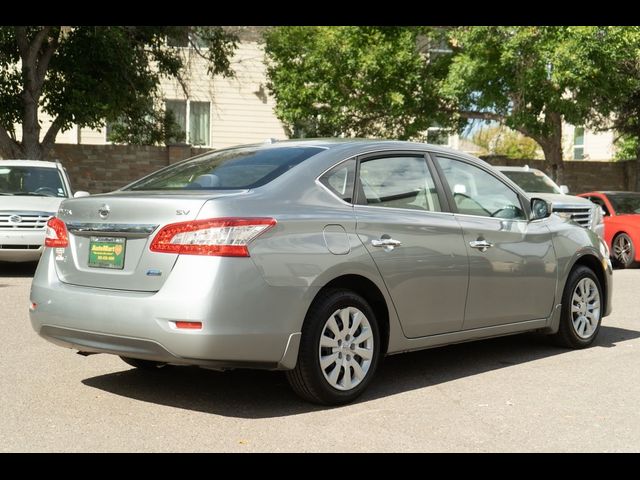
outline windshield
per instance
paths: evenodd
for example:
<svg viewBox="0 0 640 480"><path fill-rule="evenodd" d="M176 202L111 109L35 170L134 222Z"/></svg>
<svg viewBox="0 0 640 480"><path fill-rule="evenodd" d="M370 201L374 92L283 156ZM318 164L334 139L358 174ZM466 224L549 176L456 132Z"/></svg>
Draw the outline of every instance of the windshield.
<svg viewBox="0 0 640 480"><path fill-rule="evenodd" d="M640 214L640 193L625 193L623 194L607 194L608 197L617 215L618 214Z"/></svg>
<svg viewBox="0 0 640 480"><path fill-rule="evenodd" d="M245 147L221 151L168 167L124 188L124 190L212 190L247 189L261 186L271 181L308 158L324 150L318 147L287 147L276 148Z"/></svg>
<svg viewBox="0 0 640 480"><path fill-rule="evenodd" d="M0 163L0 195L25 195L59 197L67 197L66 189L59 172L57 168L36 167L28 166L5 166Z"/></svg>
<svg viewBox="0 0 640 480"><path fill-rule="evenodd" d="M562 194L562 192L558 186L547 176L542 172L535 170L531 170L529 171L500 171L505 175L522 188L525 192L532 193L545 193Z"/></svg>

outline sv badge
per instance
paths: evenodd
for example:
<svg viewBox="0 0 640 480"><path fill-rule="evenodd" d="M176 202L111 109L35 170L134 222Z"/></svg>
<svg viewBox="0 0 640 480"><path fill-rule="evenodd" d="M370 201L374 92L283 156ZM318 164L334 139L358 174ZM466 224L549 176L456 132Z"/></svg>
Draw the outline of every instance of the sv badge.
<svg viewBox="0 0 640 480"><path fill-rule="evenodd" d="M181 209L177 209L176 211L176 215L188 215L190 212L190 210Z"/></svg>

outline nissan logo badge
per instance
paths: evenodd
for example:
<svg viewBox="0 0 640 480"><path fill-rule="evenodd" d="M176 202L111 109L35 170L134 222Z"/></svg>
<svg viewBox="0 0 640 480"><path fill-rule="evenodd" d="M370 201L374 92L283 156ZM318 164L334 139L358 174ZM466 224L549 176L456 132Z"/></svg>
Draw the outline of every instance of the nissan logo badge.
<svg viewBox="0 0 640 480"><path fill-rule="evenodd" d="M109 216L110 212L111 211L109 206L107 204L103 204L98 210L98 211L100 218L105 219Z"/></svg>

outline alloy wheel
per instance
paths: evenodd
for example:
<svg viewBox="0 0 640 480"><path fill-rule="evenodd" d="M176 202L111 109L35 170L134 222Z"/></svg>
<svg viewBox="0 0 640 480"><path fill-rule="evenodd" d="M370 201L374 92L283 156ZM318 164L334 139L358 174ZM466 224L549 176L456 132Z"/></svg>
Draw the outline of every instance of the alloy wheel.
<svg viewBox="0 0 640 480"><path fill-rule="evenodd" d="M350 390L358 386L365 378L371 366L374 350L374 338L372 329L368 319L362 311L354 307L347 307L335 311L327 320L321 333L319 345L319 354L320 366L325 379L333 388L344 391Z"/></svg>
<svg viewBox="0 0 640 480"><path fill-rule="evenodd" d="M591 278L584 278L577 283L573 293L571 305L571 316L573 328L578 336L583 339L591 337L597 328L600 320L601 305L600 300L600 294L597 286Z"/></svg>
<svg viewBox="0 0 640 480"><path fill-rule="evenodd" d="M615 258L620 264L624 265L628 265L631 259L632 247L631 240L625 235L619 235L615 240L613 247L614 254Z"/></svg>

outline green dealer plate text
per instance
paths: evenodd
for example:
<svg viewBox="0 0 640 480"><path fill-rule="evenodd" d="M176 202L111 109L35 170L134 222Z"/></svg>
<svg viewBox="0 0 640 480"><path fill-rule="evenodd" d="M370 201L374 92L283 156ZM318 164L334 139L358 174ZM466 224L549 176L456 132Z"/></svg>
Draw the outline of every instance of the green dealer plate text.
<svg viewBox="0 0 640 480"><path fill-rule="evenodd" d="M97 237L91 236L89 246L89 256L88 267L116 269L123 269L124 265L125 252L126 242L126 238L108 237Z"/></svg>

